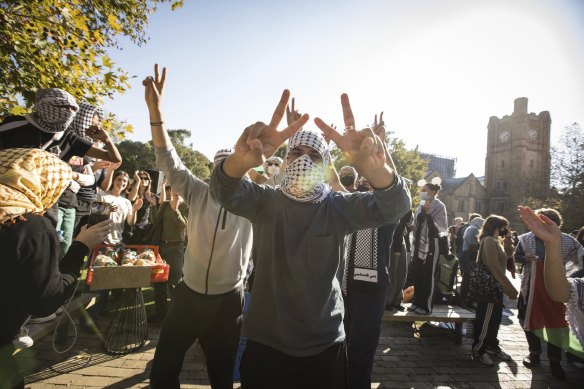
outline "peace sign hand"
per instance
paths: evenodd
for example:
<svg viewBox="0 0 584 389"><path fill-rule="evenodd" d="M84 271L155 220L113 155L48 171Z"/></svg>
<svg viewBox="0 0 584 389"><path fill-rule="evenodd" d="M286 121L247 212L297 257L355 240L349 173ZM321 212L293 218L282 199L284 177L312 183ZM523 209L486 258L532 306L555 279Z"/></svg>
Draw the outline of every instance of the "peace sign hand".
<svg viewBox="0 0 584 389"><path fill-rule="evenodd" d="M159 109L161 100L163 95L164 87L166 79L166 68L163 68L161 77L159 73L159 68L158 64L155 64L155 73L154 78L151 76L145 78L142 83L145 87L145 99L149 109L153 109L154 108Z"/></svg>
<svg viewBox="0 0 584 389"><path fill-rule="evenodd" d="M290 127L291 124L297 120L302 116L299 111L295 109L295 98L292 98L291 107L290 109L290 105L286 105L286 113L287 123Z"/></svg>
<svg viewBox="0 0 584 389"><path fill-rule="evenodd" d="M304 124L308 121L309 116L306 114L302 115L282 131L278 131L277 128L285 113L290 94L290 90L284 90L270 122L267 126L264 122L258 122L246 128L238 140L236 144L234 153L227 159L223 165L223 169L226 174L231 177L238 178L243 177L247 171L251 168L262 165L266 159L273 155L277 150L279 146L295 133L301 129Z"/></svg>
<svg viewBox="0 0 584 389"><path fill-rule="evenodd" d="M372 129L375 134L376 135L383 141L381 142L385 142L385 137L386 133L385 124L383 120L383 111L379 114L379 122L377 121L378 117L376 114L374 120L374 121Z"/></svg>
<svg viewBox="0 0 584 389"><path fill-rule="evenodd" d="M394 173L386 164L385 151L381 140L372 130L367 128L359 131L355 130L355 121L347 94L341 95L341 101L345 126L345 131L342 135L333 128L325 123L322 119L316 117L315 122L324 134L325 138L329 138L334 141L337 145L346 155L351 165L355 166L360 173L366 177L371 185L376 188L384 188L389 186L393 183L394 177Z"/></svg>

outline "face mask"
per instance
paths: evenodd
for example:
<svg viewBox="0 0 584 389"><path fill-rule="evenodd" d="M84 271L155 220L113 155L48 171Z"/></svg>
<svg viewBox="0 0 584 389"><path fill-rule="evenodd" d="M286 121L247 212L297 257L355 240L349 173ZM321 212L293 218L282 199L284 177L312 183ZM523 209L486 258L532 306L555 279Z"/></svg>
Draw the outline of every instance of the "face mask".
<svg viewBox="0 0 584 389"><path fill-rule="evenodd" d="M502 237L505 237L506 236L508 232L508 228L504 228L500 229L499 235Z"/></svg>
<svg viewBox="0 0 584 389"><path fill-rule="evenodd" d="M362 185L360 185L357 187L357 191L360 192L369 192L370 190L370 188L366 186Z"/></svg>
<svg viewBox="0 0 584 389"><path fill-rule="evenodd" d="M267 168L267 172L271 175L273 175L278 174L280 170L279 167L275 166L268 166Z"/></svg>
<svg viewBox="0 0 584 389"><path fill-rule="evenodd" d="M314 164L308 155L302 155L288 165L285 171L285 178L281 185L282 191L289 197L302 202L317 202L321 201L327 196L330 191L330 187L325 183L324 176L324 170L321 164Z"/></svg>
<svg viewBox="0 0 584 389"><path fill-rule="evenodd" d="M340 180L341 184L346 187L352 187L354 184L355 179L353 177L347 176L340 178Z"/></svg>
<svg viewBox="0 0 584 389"><path fill-rule="evenodd" d="M420 192L420 200L425 201L429 200L428 199L428 192Z"/></svg>

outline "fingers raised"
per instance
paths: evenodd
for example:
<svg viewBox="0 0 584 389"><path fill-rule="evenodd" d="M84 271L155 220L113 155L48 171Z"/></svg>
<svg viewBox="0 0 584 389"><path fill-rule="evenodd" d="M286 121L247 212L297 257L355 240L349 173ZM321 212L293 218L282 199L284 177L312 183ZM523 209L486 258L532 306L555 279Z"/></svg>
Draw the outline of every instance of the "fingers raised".
<svg viewBox="0 0 584 389"><path fill-rule="evenodd" d="M308 120L309 119L309 115L307 114L303 114L300 118L295 121L289 126L280 132L284 141L300 130Z"/></svg>
<svg viewBox="0 0 584 389"><path fill-rule="evenodd" d="M340 145L342 139L342 135L336 131L337 130L327 124L321 119L317 117L314 121L317 126L323 133L325 137L326 138L331 139L335 144Z"/></svg>
<svg viewBox="0 0 584 389"><path fill-rule="evenodd" d="M270 122L269 127L276 129L283 117L286 111L287 103L289 99L290 95L290 91L287 89L285 89L282 94L280 101L277 106Z"/></svg>
<svg viewBox="0 0 584 389"><path fill-rule="evenodd" d="M355 121L353 113L351 109L351 108L348 95L344 92L341 96L341 101L345 126L351 128L351 127L355 128Z"/></svg>

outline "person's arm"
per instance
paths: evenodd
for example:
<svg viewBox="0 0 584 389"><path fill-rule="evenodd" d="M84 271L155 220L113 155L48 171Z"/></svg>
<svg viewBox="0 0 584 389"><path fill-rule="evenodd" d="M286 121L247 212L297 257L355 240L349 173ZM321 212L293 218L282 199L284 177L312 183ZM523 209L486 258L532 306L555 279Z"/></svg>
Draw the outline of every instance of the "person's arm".
<svg viewBox="0 0 584 389"><path fill-rule="evenodd" d="M388 147L386 143L386 129L385 124L383 120L383 110L379 116L379 123L377 120L377 115L375 115L374 122L372 129L375 134L381 139L384 147L385 152L386 160L388 164L393 170L396 174L398 173L394 162L389 152Z"/></svg>
<svg viewBox="0 0 584 389"><path fill-rule="evenodd" d="M260 174L253 168L249 170L248 173L249 176L252 181L258 184L262 184L266 182L267 181L267 177L264 175Z"/></svg>
<svg viewBox="0 0 584 389"><path fill-rule="evenodd" d="M184 218L182 214L179 206L183 203L176 197L172 197L169 203L170 208L175 214L177 218L177 219L183 227L186 227L187 223L187 221L185 217Z"/></svg>
<svg viewBox="0 0 584 389"><path fill-rule="evenodd" d="M90 165L84 165L82 173L78 173L76 181L77 181L79 185L84 187L88 186L92 186L95 182L95 176Z"/></svg>
<svg viewBox="0 0 584 389"><path fill-rule="evenodd" d="M326 180L333 190L343 192L348 192L348 190L344 187L340 181L339 176L333 163L329 158L329 161L327 169L325 175Z"/></svg>
<svg viewBox="0 0 584 389"><path fill-rule="evenodd" d="M119 163L112 163L106 168L104 168L104 171L103 178L99 186L101 190L106 191L111 187L112 183L112 178L115 171L121 164Z"/></svg>
<svg viewBox="0 0 584 389"><path fill-rule="evenodd" d="M143 204L143 200L141 199L137 199L133 204L131 203L130 211L127 215L126 222L129 226L133 226L135 224L136 220L136 215L137 211L141 208Z"/></svg>
<svg viewBox="0 0 584 389"><path fill-rule="evenodd" d="M141 183L141 179L137 170L136 172L135 170L133 179L134 179L133 185L131 189L128 194L128 199L132 202L134 202L138 196L139 190Z"/></svg>
<svg viewBox="0 0 584 389"><path fill-rule="evenodd" d="M149 113L152 140L155 152L157 168L163 172L169 183L177 193L181 194L187 203L191 203L193 197L207 191L207 185L201 180L193 175L185 165L181 161L176 152L164 125L163 116L161 108L161 104L167 72L165 67L160 76L158 64L155 64L155 77L147 77L143 82L145 89L145 98Z"/></svg>
<svg viewBox="0 0 584 389"><path fill-rule="evenodd" d="M519 206L518 211L522 220L531 231L539 238L544 241L546 254L544 265L544 280L547 292L552 299L559 302L567 302L570 297L570 285L567 279L564 265L561 253L561 230L556 224L544 215L536 215L529 207Z"/></svg>
<svg viewBox="0 0 584 389"><path fill-rule="evenodd" d="M504 270L502 268L499 259L499 253L500 247L498 247L498 243L493 239L486 238L483 240L482 255L483 260L497 281L501 284L504 293L512 299L518 298L517 297L518 292L506 275Z"/></svg>
<svg viewBox="0 0 584 389"><path fill-rule="evenodd" d="M122 158L117 148L105 130L99 125L93 125L88 128L86 132L88 136L95 140L100 141L104 144L104 149L98 147L93 144L86 153L86 155L92 157L112 162L121 164Z"/></svg>

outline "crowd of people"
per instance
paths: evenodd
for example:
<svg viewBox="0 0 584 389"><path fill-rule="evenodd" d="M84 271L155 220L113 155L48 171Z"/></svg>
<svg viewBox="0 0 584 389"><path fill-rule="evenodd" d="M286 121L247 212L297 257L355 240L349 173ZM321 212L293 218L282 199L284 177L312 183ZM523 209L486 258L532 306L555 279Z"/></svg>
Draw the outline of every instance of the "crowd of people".
<svg viewBox="0 0 584 389"><path fill-rule="evenodd" d="M460 294L459 303L476 311L472 357L483 365L494 365L493 359L510 360L497 338L503 312L503 294L518 301L519 315L530 350L523 362L528 368L539 364L541 349L538 331L556 324L536 319L553 313L567 319L563 324L584 345L583 261L584 249L578 240L560 232L561 216L555 210L518 207L521 217L532 232L515 237L503 216L471 214L467 223L457 217L449 228L445 204L439 200L440 180L420 181L420 203L412 208L410 181L400 175L385 144L383 113L375 117L373 127L358 130L348 95L340 96L345 128L342 133L319 117L313 120L318 130L305 128L310 116L299 112L285 89L268 124L259 121L245 128L233 147L216 152L209 182L196 177L181 161L164 126L162 103L167 72L155 66L155 74L143 81L157 168L165 180L163 185L154 185L150 171L138 170L131 175L119 169L121 156L101 124L102 110L85 103L78 104L70 94L60 89L39 90L31 115L6 117L0 126L0 244L7 255L10 278L1 287L0 309L7 314L0 324L0 377L8 388L24 388L23 378L12 354L16 348L30 346L25 330L27 323L51 319L57 309L73 296L82 266L91 249L98 244L155 244L170 267L168 283L154 284L155 313L148 321L163 322L150 373L151 388L180 388L179 377L187 350L198 340L204 354L212 388L230 388L241 335L248 338L240 367L242 388L370 388L373 363L384 313L405 311L404 301L415 314L431 317L434 306ZM494 301L471 301L469 283L475 264L484 264L500 288ZM440 261L445 257L458 259L462 284L447 297L436 287ZM565 376L560 364L562 348L570 348L547 338L551 372L561 380ZM87 220L94 200L111 206L110 218L88 227ZM351 164L336 171L328 149L332 140ZM105 311L110 291L102 291L96 313ZM522 275L520 292L512 284L516 262ZM242 313L245 288L252 296L245 318ZM280 146L287 142L284 159L274 155ZM277 130L285 116L287 128ZM578 362L577 350L568 356Z"/></svg>

